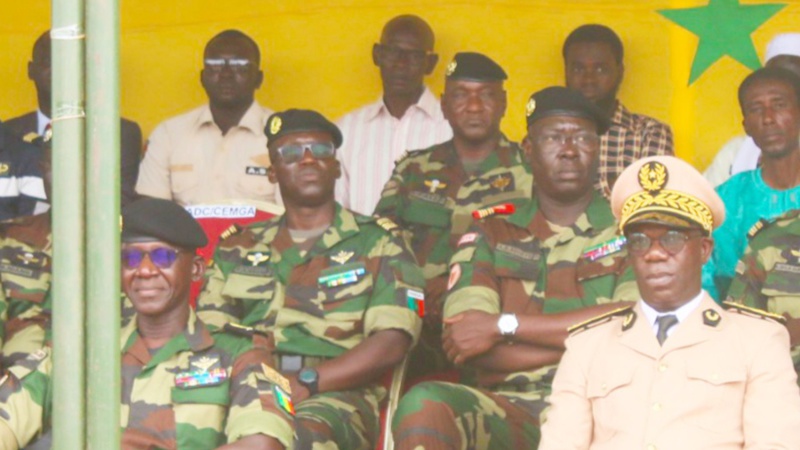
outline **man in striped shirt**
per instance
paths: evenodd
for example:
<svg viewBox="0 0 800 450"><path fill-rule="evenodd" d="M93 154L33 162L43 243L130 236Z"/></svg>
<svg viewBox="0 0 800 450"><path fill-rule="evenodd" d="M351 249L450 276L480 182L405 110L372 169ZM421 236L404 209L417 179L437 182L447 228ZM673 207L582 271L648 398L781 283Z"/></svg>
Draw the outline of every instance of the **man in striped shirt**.
<svg viewBox="0 0 800 450"><path fill-rule="evenodd" d="M433 52L434 34L429 25L420 17L411 15L401 15L390 20L383 29L380 42L374 45L372 51L373 62L380 70L384 95L377 101L344 115L337 123L344 137L344 142L337 155L341 162L342 176L336 186L336 199L344 206L359 213L370 215L378 202L384 184L388 181L394 167L394 162L408 150L426 148L434 144L448 140L452 137L452 131L441 110L439 101L423 83L423 78L433 72L439 57Z"/></svg>

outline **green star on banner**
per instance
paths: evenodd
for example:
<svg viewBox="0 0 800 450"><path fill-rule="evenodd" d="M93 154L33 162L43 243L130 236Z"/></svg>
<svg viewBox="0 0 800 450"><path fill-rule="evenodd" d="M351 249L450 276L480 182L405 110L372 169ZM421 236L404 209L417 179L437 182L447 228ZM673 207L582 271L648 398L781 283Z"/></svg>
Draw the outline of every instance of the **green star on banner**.
<svg viewBox="0 0 800 450"><path fill-rule="evenodd" d="M738 0L709 0L708 5L694 8L663 10L657 11L664 17L698 36L699 44L692 65L689 82L690 85L699 78L707 69L723 56L728 55L753 70L758 69L761 65L751 39L750 34L760 27L766 21L787 5L785 4L740 5Z"/></svg>

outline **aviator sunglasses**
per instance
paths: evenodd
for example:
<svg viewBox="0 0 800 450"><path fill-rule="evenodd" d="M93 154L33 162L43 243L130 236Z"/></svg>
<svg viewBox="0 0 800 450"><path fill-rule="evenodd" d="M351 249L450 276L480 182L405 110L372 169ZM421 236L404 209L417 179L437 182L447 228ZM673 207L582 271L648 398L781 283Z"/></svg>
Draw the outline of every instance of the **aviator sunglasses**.
<svg viewBox="0 0 800 450"><path fill-rule="evenodd" d="M332 158L335 154L335 148L333 144L328 142L319 142L317 143L295 144L288 144L278 148L277 152L284 164L293 164L303 159L306 150L310 151L313 157L317 159Z"/></svg>

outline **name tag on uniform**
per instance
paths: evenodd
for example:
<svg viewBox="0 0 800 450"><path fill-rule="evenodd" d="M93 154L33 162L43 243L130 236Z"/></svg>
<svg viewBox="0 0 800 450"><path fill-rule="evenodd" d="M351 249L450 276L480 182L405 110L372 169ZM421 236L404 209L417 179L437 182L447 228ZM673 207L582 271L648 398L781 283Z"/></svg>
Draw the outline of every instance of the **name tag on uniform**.
<svg viewBox="0 0 800 450"><path fill-rule="evenodd" d="M333 268L326 269L321 272L321 275L318 279L318 284L324 287L331 288L356 283L367 272L363 264L345 264L347 265L337 266Z"/></svg>
<svg viewBox="0 0 800 450"><path fill-rule="evenodd" d="M266 167L256 166L247 166L246 169L246 174L248 175L267 176L267 169Z"/></svg>
<svg viewBox="0 0 800 450"><path fill-rule="evenodd" d="M182 389L188 389L198 387L215 386L223 383L228 377L227 371L221 365L219 354L211 353L193 356L189 360L190 370L176 374L175 377L175 386Z"/></svg>

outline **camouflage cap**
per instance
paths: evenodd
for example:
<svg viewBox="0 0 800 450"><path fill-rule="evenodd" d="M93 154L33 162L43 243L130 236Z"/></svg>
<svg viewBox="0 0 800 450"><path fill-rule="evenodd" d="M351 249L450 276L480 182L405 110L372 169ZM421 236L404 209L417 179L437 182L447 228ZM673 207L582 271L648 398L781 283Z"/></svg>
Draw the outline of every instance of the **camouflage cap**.
<svg viewBox="0 0 800 450"><path fill-rule="evenodd" d="M455 80L457 79L475 81L502 81L507 79L507 75L500 65L488 57L482 54L473 52L460 52L455 55L453 59L448 65L446 71L446 80Z"/></svg>
<svg viewBox="0 0 800 450"><path fill-rule="evenodd" d="M635 223L655 223L677 228L701 228L708 234L721 225L725 217L725 208L724 204L710 183L695 169L689 164L678 158L670 156L655 156L638 160L624 170L614 185L611 195L611 208L619 223L619 229L624 232L626 227Z"/></svg>
<svg viewBox="0 0 800 450"><path fill-rule="evenodd" d="M168 200L146 197L128 204L122 211L122 242L151 241L162 241L180 248L193 249L206 246L208 241L202 228L189 212L178 204Z"/></svg>
<svg viewBox="0 0 800 450"><path fill-rule="evenodd" d="M559 86L552 86L532 94L526 106L526 119L528 128L539 119L551 116L570 116L584 118L592 121L596 124L598 134L604 134L610 125L608 117L592 102L577 91Z"/></svg>
<svg viewBox="0 0 800 450"><path fill-rule="evenodd" d="M330 133L334 144L335 148L339 148L343 140L341 132L337 126L328 120L321 114L315 111L298 109L290 109L285 111L272 114L269 118L265 127L264 131L269 141L271 141L285 135L299 132L322 131Z"/></svg>

